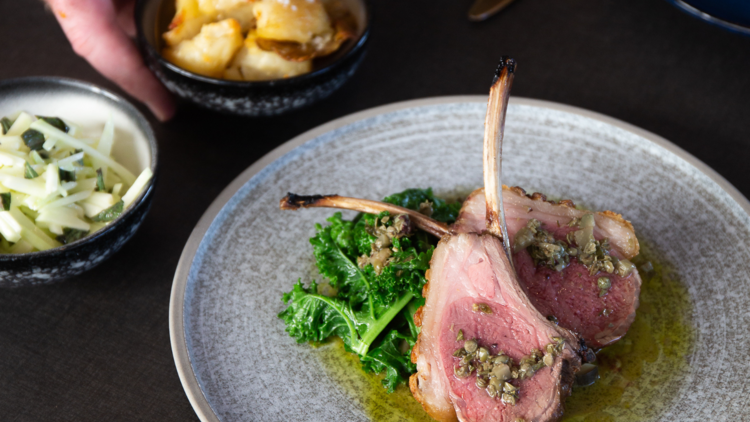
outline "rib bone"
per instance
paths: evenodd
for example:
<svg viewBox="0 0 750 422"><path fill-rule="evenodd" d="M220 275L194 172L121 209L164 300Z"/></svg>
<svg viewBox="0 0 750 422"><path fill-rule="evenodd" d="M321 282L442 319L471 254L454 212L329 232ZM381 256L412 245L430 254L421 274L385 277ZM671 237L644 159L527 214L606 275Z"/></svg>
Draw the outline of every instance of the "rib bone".
<svg viewBox="0 0 750 422"><path fill-rule="evenodd" d="M505 221L505 212L502 201L501 164L505 118L516 64L513 59L503 56L495 73L495 79L490 90L485 123L485 130L483 156L483 165L486 201L487 207L486 215L489 232L503 240L503 244L511 262L509 238Z"/></svg>
<svg viewBox="0 0 750 422"><path fill-rule="evenodd" d="M306 196L290 193L280 201L280 210L296 210L300 208L313 208L317 207L326 208L334 208L350 210L371 214L378 214L383 211L387 211L394 215L401 214L407 214L414 223L421 229L439 238L443 236L451 233L447 224L432 219L416 211L405 208L388 203L364 199L355 198L336 195L314 195Z"/></svg>

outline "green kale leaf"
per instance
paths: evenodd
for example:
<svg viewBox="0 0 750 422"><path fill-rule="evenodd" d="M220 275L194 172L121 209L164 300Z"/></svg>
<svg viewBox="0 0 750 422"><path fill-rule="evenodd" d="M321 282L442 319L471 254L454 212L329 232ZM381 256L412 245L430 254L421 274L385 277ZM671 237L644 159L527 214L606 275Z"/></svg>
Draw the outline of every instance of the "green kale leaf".
<svg viewBox="0 0 750 422"><path fill-rule="evenodd" d="M411 293L407 293L382 310L377 318L372 317L367 305L355 312L347 301L320 295L317 289L317 284L313 281L307 290L299 280L291 292L284 294L282 300L288 305L286 309L277 315L286 323L286 331L299 343L311 341L321 342L333 335L341 337L348 351L356 353L361 357L367 354L371 345L400 311L410 302L413 297Z"/></svg>
<svg viewBox="0 0 750 422"><path fill-rule="evenodd" d="M431 203L432 212L431 217L435 220L448 223L452 223L457 219L461 206L460 202L447 203L446 201L434 196L431 188L425 189L408 189L400 193L388 196L383 201L414 210L419 210L421 204L427 202Z"/></svg>
<svg viewBox="0 0 750 422"><path fill-rule="evenodd" d="M357 255L353 237L353 222L342 219L341 213L337 212L327 220L331 225L324 227L316 223L316 236L309 240L312 245L317 266L321 274L327 278L332 287L338 289L338 298L347 300L352 306L356 306L368 300L370 287L369 281L357 264Z"/></svg>
<svg viewBox="0 0 750 422"><path fill-rule="evenodd" d="M411 349L415 343L415 338L405 335L394 329L388 332L380 344L374 348L365 356L361 358L362 367L367 372L378 373L385 372L385 376L382 383L389 393L393 393L398 384L407 382L410 375L416 371L416 365L411 362ZM402 346L407 344L408 348Z"/></svg>
<svg viewBox="0 0 750 422"><path fill-rule="evenodd" d="M421 297L422 288L426 282L425 273L429 266L434 248L431 244L426 251L419 251L416 247L412 246L410 238L403 238L399 239L393 238L394 249L398 250L392 254L393 261L383 269L380 274L376 274L371 264L365 267L365 274L373 280L372 287L380 303L389 303L404 292L409 291L416 297Z"/></svg>
<svg viewBox="0 0 750 422"><path fill-rule="evenodd" d="M278 315L286 325L286 331L298 342L322 342L333 336L341 337L347 351L357 353L366 372L385 373L383 385L391 393L398 384L405 382L416 369L410 358L411 350L420 332L413 319L415 311L425 303L420 294L426 281L425 274L434 250L435 240L424 232L393 234L392 227L397 219L384 212L378 215L361 214L351 221L344 220L340 212L327 219L329 225L316 224L316 234L310 241L318 270L335 290L335 298L320 294L318 284L313 281L307 289L298 279L291 292L284 294L283 301L288 307ZM412 189L387 197L385 201L416 210L425 202L429 203L434 218L444 222L454 222L461 204L449 204L434 196L431 189ZM374 260L375 252L386 252L387 259ZM377 272L373 265L375 261L379 267ZM387 231L388 241L382 240Z"/></svg>

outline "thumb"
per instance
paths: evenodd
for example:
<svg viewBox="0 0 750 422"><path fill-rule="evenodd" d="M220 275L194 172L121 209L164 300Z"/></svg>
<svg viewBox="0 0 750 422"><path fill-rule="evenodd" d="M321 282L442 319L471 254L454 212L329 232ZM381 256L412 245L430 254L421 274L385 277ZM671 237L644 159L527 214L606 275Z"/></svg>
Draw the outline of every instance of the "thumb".
<svg viewBox="0 0 750 422"><path fill-rule="evenodd" d="M132 42L118 24L115 9L111 0L47 0L54 14L76 53L84 58L100 73L117 84L124 90L147 105L159 120L165 121L172 117L175 111L174 103L170 95L164 87L147 68Z"/></svg>

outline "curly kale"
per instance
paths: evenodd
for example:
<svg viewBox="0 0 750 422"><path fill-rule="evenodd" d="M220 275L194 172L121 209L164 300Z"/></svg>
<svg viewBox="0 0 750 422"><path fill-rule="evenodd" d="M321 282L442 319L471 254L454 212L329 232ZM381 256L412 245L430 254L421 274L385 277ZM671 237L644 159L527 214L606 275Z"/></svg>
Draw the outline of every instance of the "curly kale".
<svg viewBox="0 0 750 422"><path fill-rule="evenodd" d="M431 218L443 222L452 223L457 219L461 206L460 202L447 203L446 201L434 196L431 188L425 189L408 189L402 192L384 198L384 201L392 204L415 210L419 210L421 204L428 202L432 211Z"/></svg>
<svg viewBox="0 0 750 422"><path fill-rule="evenodd" d="M313 281L307 289L299 280L290 291L281 298L288 307L278 315L285 323L287 332L299 342L321 342L333 336L341 337L347 350L358 354L364 369L369 372L384 373L383 385L391 393L398 385L405 382L416 369L410 360L411 349L417 339L418 331L412 316L424 302L420 292L426 281L424 276L433 252L435 240L422 231L390 237L385 265L377 269L368 260L369 255L385 247L378 244L378 236L394 224L395 218L387 213L377 215L361 214L351 221L343 220L341 213L336 213L327 220L329 225L316 224L316 235L310 240L318 269L336 291L335 298L320 294L317 283ZM387 202L417 210L428 201L434 219L451 223L457 217L460 204L449 204L433 195L431 190L411 189L385 198Z"/></svg>

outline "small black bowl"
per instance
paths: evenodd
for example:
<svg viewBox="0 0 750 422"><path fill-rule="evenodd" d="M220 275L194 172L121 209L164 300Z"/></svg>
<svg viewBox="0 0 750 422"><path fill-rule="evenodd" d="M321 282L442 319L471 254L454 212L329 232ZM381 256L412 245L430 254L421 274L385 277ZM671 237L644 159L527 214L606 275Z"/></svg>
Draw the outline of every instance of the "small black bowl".
<svg viewBox="0 0 750 422"><path fill-rule="evenodd" d="M270 116L277 115L310 105L328 96L343 85L354 73L364 58L369 35L369 11L365 0L351 0L345 1L358 22L360 34L358 39L347 42L338 52L317 62L312 73L279 80L250 82L223 80L199 75L181 68L169 62L160 54L163 44L161 35L166 29L174 13L176 0L138 0L135 11L139 47L147 65L170 91L180 97L199 106L217 111L246 116Z"/></svg>
<svg viewBox="0 0 750 422"><path fill-rule="evenodd" d="M54 77L30 77L0 81L0 117L19 111L25 111L39 115L56 116L81 124L82 128L103 126L111 112L117 133L112 156L136 174L148 166L154 174L149 184L135 201L117 218L104 228L87 237L53 249L21 254L0 254L0 288L28 286L53 283L82 273L98 265L119 250L134 234L150 209L157 172L157 144L153 131L144 116L134 107L121 97L94 85L69 79Z"/></svg>

